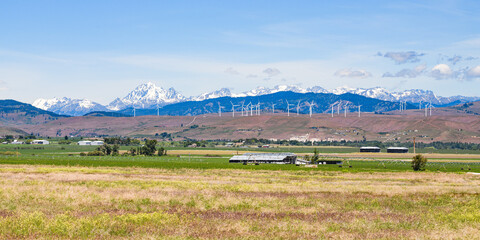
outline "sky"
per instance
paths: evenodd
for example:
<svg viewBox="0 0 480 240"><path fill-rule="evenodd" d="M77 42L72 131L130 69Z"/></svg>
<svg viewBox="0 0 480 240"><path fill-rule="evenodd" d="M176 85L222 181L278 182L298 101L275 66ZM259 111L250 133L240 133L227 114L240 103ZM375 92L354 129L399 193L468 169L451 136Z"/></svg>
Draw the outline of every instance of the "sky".
<svg viewBox="0 0 480 240"><path fill-rule="evenodd" d="M299 1L234 0L230 1L92 0L73 1L23 0L1 0L0 5L0 99L13 99L30 103L39 98L65 97L87 99L106 104L118 97L122 97L142 83L153 82L165 88L173 87L187 97L224 88L237 92L248 91L258 86L293 85L304 87L320 86L329 89L340 87L364 88L383 87L390 91L413 89L433 90L439 96L467 95L480 97L480 1Z"/></svg>

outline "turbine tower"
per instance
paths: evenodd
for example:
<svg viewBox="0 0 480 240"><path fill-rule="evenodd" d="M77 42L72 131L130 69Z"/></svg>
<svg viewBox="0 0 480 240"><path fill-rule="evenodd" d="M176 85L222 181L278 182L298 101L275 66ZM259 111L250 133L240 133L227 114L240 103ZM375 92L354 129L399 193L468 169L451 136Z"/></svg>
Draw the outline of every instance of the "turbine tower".
<svg viewBox="0 0 480 240"><path fill-rule="evenodd" d="M309 116L312 117L312 110L313 106L317 105L312 101L312 102L309 103L308 101L307 104L309 107Z"/></svg>
<svg viewBox="0 0 480 240"><path fill-rule="evenodd" d="M250 113L251 111L250 115L253 116L253 104L249 103L250 105Z"/></svg>
<svg viewBox="0 0 480 240"><path fill-rule="evenodd" d="M221 106L220 102L218 102L219 110L219 117L221 117Z"/></svg>
<svg viewBox="0 0 480 240"><path fill-rule="evenodd" d="M275 110L275 105L277 104L272 104L272 114L274 114Z"/></svg>
<svg viewBox="0 0 480 240"><path fill-rule="evenodd" d="M231 101L232 109L232 117L235 117L235 107L240 105L234 105Z"/></svg>
<svg viewBox="0 0 480 240"><path fill-rule="evenodd" d="M260 115L261 110L260 106L260 102L258 102L256 106L257 107L256 111L257 109L257 115Z"/></svg>
<svg viewBox="0 0 480 240"><path fill-rule="evenodd" d="M358 116L360 119L361 115L361 106L363 105L359 105L358 108Z"/></svg>
<svg viewBox="0 0 480 240"><path fill-rule="evenodd" d="M242 116L244 116L244 102L242 102L241 111Z"/></svg>
<svg viewBox="0 0 480 240"><path fill-rule="evenodd" d="M347 115L347 104L345 104L344 107L344 116L346 119Z"/></svg>
<svg viewBox="0 0 480 240"><path fill-rule="evenodd" d="M297 110L297 117L299 114L299 112L301 100L298 101L300 102L298 102L296 110Z"/></svg>
<svg viewBox="0 0 480 240"><path fill-rule="evenodd" d="M288 100L286 100L287 104L287 116L289 116L289 112L290 108L289 108L291 104L289 104Z"/></svg>

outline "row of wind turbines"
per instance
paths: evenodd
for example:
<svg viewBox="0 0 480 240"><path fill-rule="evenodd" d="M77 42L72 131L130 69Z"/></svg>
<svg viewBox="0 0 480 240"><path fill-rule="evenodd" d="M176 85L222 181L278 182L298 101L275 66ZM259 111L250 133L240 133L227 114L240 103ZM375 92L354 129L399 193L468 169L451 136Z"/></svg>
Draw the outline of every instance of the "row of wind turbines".
<svg viewBox="0 0 480 240"><path fill-rule="evenodd" d="M261 103L254 104L250 103L246 105L242 101L241 110L241 116L251 116L255 115L259 116L261 113ZM425 117L432 116L432 108L436 108L430 103L425 102L423 106L423 101L420 101L419 106L420 111L424 106L425 112ZM334 118L334 108L337 107L337 115L340 115L340 112L342 104L340 101L331 105L331 117ZM317 106L315 102L311 101L312 102L305 102L309 107L309 117L312 117L313 107ZM407 101L400 102L400 107L399 111L403 112L407 110ZM347 118L347 110L350 109L348 103L343 104L344 117ZM236 107L240 107L240 105L236 105L231 102L232 108L232 117L235 117ZM222 108L225 108L218 101L218 113L220 118L222 115ZM290 116L290 106L295 106L295 104L291 104L286 100L287 106L287 116ZM298 117L300 108L301 101L298 101L296 108L296 114ZM134 103L132 104L133 112L133 117L136 117L136 108ZM358 117L361 117L361 109L362 105L358 105ZM272 114L275 114L275 106L276 104L272 104ZM159 110L160 108L157 102L157 116L159 116Z"/></svg>
<svg viewBox="0 0 480 240"><path fill-rule="evenodd" d="M260 108L261 103L254 104L250 103L246 105L243 102L242 105L237 105L230 101L232 108L231 107L232 117L234 117L238 107L240 107L241 116L248 116L261 115L261 106ZM306 103L309 107L309 117L312 117L313 111L313 107L317 106L315 102L312 101L310 102L307 101ZM339 116L341 103L336 103L332 105L332 117L334 117L334 107L337 106L337 112ZM291 104L286 100L287 106L287 116L290 116L290 110L295 108L290 108L291 106L295 106L295 104ZM222 115L222 111L225 107L221 106L220 102L218 102L218 114L220 118ZM300 115L300 107L301 101L299 101L296 106L296 115ZM344 104L344 117L347 117L347 110L349 109L348 104ZM361 117L361 105L357 106L358 108L358 117ZM272 104L272 114L275 114L275 106L278 104Z"/></svg>

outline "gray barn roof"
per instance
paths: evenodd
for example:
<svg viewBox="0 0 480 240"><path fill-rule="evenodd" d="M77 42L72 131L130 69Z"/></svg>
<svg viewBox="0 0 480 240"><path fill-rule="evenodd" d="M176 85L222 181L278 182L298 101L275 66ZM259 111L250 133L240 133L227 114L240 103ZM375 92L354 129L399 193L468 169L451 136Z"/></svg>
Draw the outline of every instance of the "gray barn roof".
<svg viewBox="0 0 480 240"><path fill-rule="evenodd" d="M285 158L290 157L296 157L296 155L292 153L246 153L242 155L236 155L234 156L229 160L246 161L266 160L271 161L283 161Z"/></svg>

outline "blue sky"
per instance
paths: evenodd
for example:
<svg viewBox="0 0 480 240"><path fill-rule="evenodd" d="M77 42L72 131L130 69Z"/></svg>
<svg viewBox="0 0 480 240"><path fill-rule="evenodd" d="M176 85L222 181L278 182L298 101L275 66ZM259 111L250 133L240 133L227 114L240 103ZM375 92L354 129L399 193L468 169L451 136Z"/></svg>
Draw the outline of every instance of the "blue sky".
<svg viewBox="0 0 480 240"><path fill-rule="evenodd" d="M258 86L270 87L281 84L298 85L303 87L320 86L328 89L343 86L366 88L380 86L392 91L416 88L429 89L442 96L461 95L480 95L480 1L474 1L118 1L41 1L15 1L5 0L0 2L0 98L10 98L30 102L38 98L64 97L86 98L105 104L117 97L122 97L139 84L151 81L165 87L173 87L188 96L227 87L236 92L246 91Z"/></svg>

